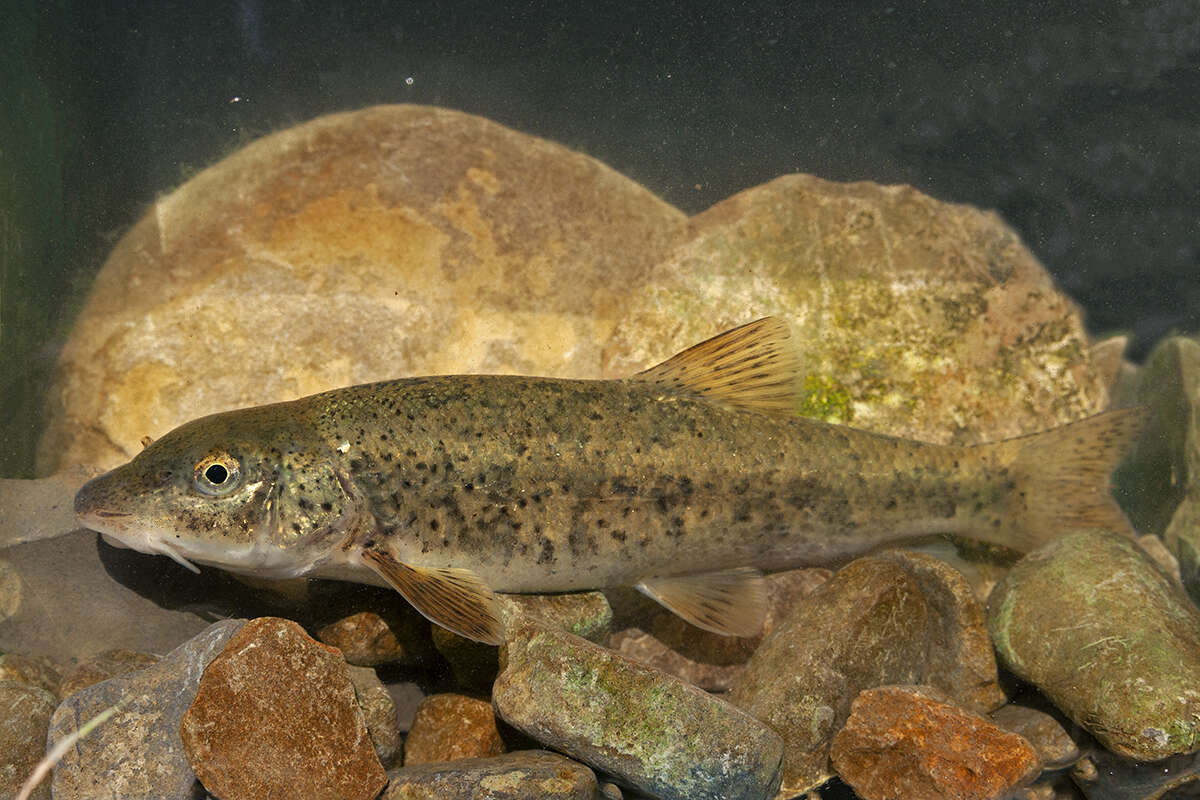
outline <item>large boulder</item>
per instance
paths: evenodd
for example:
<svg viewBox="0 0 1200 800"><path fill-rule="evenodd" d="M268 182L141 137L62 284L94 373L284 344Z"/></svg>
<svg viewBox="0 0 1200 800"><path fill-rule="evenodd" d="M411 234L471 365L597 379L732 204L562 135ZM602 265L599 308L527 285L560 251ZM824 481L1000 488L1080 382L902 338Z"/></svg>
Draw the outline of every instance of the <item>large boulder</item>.
<svg viewBox="0 0 1200 800"><path fill-rule="evenodd" d="M233 407L285 400L337 386L416 374L501 371L592 378L600 371L600 352L620 312L682 231L684 214L592 158L466 113L399 104L325 116L253 142L156 201L116 247L101 270L62 354L58 376L48 398L47 431L39 446L38 469L43 475L67 463L111 467L137 453L142 436L157 436L189 419Z"/></svg>

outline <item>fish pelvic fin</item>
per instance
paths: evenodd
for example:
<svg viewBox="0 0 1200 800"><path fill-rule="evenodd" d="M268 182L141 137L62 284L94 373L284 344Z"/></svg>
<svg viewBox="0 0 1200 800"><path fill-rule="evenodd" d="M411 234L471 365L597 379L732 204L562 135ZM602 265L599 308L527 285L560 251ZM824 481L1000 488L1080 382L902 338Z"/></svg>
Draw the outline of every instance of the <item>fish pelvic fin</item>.
<svg viewBox="0 0 1200 800"><path fill-rule="evenodd" d="M1023 492L1024 508L1010 516L1011 525L1000 529L997 535L981 537L1027 552L1073 528L1098 527L1133 536L1134 531L1128 519L1111 495L1111 474L1130 451L1145 422L1147 411L1146 407L1133 407L1103 413L1041 433L981 446L996 448L1002 461L1009 462Z"/></svg>
<svg viewBox="0 0 1200 800"><path fill-rule="evenodd" d="M760 634L766 615L768 598L766 582L761 571L750 567L736 568L694 575L648 578L637 584L636 588L693 625L719 634L748 637Z"/></svg>
<svg viewBox="0 0 1200 800"><path fill-rule="evenodd" d="M382 577L427 619L461 636L490 645L500 645L504 640L504 631L498 598L475 573L467 569L447 568L420 568L401 562L385 551L369 547L362 549L360 559Z"/></svg>
<svg viewBox="0 0 1200 800"><path fill-rule="evenodd" d="M789 326L781 318L765 317L720 334L685 350L657 365L631 376L630 380L649 382L676 391L690 392L736 407L789 416L797 415L799 361Z"/></svg>

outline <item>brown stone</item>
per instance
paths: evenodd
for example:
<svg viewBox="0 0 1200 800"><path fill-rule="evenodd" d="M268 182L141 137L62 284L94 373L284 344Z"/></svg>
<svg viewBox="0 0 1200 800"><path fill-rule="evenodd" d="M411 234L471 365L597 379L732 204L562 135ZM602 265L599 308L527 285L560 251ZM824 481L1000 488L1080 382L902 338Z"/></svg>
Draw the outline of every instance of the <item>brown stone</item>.
<svg viewBox="0 0 1200 800"><path fill-rule="evenodd" d="M418 708L405 743L404 754L405 765L457 760L465 758L484 758L499 755L506 749L497 729L494 713L490 702L456 694L438 694L426 698Z"/></svg>
<svg viewBox="0 0 1200 800"><path fill-rule="evenodd" d="M251 799L292 795L301 788L306 796L373 799L386 784L386 775L376 756L341 653L312 639L294 622L268 617L247 622L205 669L195 700L185 715L180 729L184 750L194 771L209 793L222 797Z"/></svg>
<svg viewBox="0 0 1200 800"><path fill-rule="evenodd" d="M0 680L11 680L29 684L56 694L62 679L60 670L52 660L43 656L32 656L15 653L6 653L0 656Z"/></svg>
<svg viewBox="0 0 1200 800"><path fill-rule="evenodd" d="M680 342L695 342L766 314L790 320L802 360L802 414L870 430L938 443L992 440L1044 429L1103 410L1108 402L1103 374L1094 366L1081 315L1015 233L995 213L939 201L906 186L830 182L808 175L787 175L733 196L689 220L690 237L656 265L643 290L635 294L604 353L604 376L619 377L668 357Z"/></svg>
<svg viewBox="0 0 1200 800"><path fill-rule="evenodd" d="M63 699L82 689L113 677L147 667L160 661L157 656L125 649L112 649L99 654L82 663L64 677L58 691L58 696Z"/></svg>
<svg viewBox="0 0 1200 800"><path fill-rule="evenodd" d="M832 573L825 568L803 568L767 575L769 603L762 633L752 637L728 637L698 629L635 590L605 590L619 607L626 627L610 637L609 646L628 657L710 691L726 691L752 654L790 609L827 580Z"/></svg>
<svg viewBox="0 0 1200 800"><path fill-rule="evenodd" d="M1043 769L1035 749L1024 738L999 728L981 716L953 705L944 695L931 687L892 686L866 690L855 699L847 723L834 738L830 757L837 773L864 800L904 800L908 798L970 800L990 800L1006 796L1017 788L1033 781Z"/></svg>
<svg viewBox="0 0 1200 800"><path fill-rule="evenodd" d="M648 271L680 237L684 214L592 158L472 115L432 107L393 105L325 116L252 142L160 199L120 241L102 268L61 355L57 380L48 395L48 429L39 446L39 471L76 463L111 467L139 452L141 436L156 436L200 414L293 398L333 387L416 374L503 372L594 378L600 372L600 352L625 304L641 290Z"/></svg>
<svg viewBox="0 0 1200 800"><path fill-rule="evenodd" d="M764 641L730 688L729 700L777 731L784 740L782 791L801 794L823 783L831 775L828 762L829 741L850 713L851 703L861 690L885 684L917 682L924 671L930 620L929 608L915 579L893 561L869 557L855 560L832 577L803 602L797 604Z"/></svg>
<svg viewBox="0 0 1200 800"><path fill-rule="evenodd" d="M953 567L930 555L903 550L890 550L878 555L882 558L892 560L906 570L918 584L930 608L930 631L922 683L934 686L950 695L961 706L977 712L991 711L1003 705L1007 699L998 682L998 673L994 650L987 629L986 611L977 598L970 583Z"/></svg>

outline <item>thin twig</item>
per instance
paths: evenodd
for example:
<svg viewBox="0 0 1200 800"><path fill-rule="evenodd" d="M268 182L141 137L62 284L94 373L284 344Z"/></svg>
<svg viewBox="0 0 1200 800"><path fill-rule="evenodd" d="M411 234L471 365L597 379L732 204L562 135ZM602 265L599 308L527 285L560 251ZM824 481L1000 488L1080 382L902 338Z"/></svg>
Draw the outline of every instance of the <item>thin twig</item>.
<svg viewBox="0 0 1200 800"><path fill-rule="evenodd" d="M31 774L22 786L15 800L29 800L32 793L37 786L75 743L92 732L97 727L103 723L119 710L120 702L99 713L74 732L59 741L55 745L36 766Z"/></svg>

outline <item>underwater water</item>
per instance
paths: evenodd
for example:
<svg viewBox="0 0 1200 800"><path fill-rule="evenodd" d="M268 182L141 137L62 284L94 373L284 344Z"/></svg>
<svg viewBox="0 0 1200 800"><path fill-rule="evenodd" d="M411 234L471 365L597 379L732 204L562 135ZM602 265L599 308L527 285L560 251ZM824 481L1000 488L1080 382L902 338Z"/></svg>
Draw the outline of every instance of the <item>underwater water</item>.
<svg viewBox="0 0 1200 800"><path fill-rule="evenodd" d="M931 549L968 577L908 555L773 576L769 597L781 631L834 623L784 610L813 591L842 615L838 646L790 643L813 662L843 657L840 639L861 639L879 663L920 665L848 676L846 685L931 684L953 696L877 694L848 725L852 695L829 700L823 744L798 742L796 720L770 716L798 701L771 693L778 651L696 630L639 595L589 593L537 611L598 645L527 635L499 678L495 651L431 625L390 589L329 583L267 588L107 544L71 529L70 498L83 476L0 485L0 542L0 563L56 617L38 620L29 601L0 607L0 634L55 662L62 679L91 654L122 647L141 656L106 655L94 676L152 666L174 730L193 725L176 788L181 797L244 755L275 708L239 706L240 737L206 739L207 715L233 702L218 684L180 689L181 673L272 637L283 644L248 673L268 676L290 657L319 678L309 703L343 709L345 729L313 763L354 752L332 794L373 797L408 737L408 764L550 746L576 760L518 762L521 769L576 770L581 794L612 778L628 796L764 796L776 778L797 792L841 773L869 800L882 782L921 788L918 778L855 761L891 711L974 733L1000 793L1047 769L1047 787L1092 746L1098 753L1072 780L1090 797L1151 796L1141 765L1173 757L1170 769L1192 781L1191 726L1128 712L1093 729L1076 725L1108 700L1062 692L1063 675L1107 660L1121 667L1094 684L1138 675L1119 652L1169 653L1153 686L1164 697L1200 674L1200 625L1182 591L1200 588L1195 483L1196 347L1180 337L1200 330L1200 8L1183 0L1077 4L666 2L653 4L324 2L8 3L0 39L0 479L31 479L76 466L112 468L190 417L414 373L509 372L576 378L624 377L754 316L784 315L801 350L796 405L806 417L957 447L1039 431L1117 406L1147 404L1149 438L1116 477L1121 504L1160 568L1096 530L1061 545L1064 570L1104 583L1096 552L1140 577L1135 601L1118 593L1101 602L1187 623L1171 642L1141 642L1136 624L1112 632L1083 610L1096 596L1064 589L1062 603L1085 633L1062 646L1107 657L1029 666L1021 660L1039 645L1038 589L1057 580L1002 554ZM422 522L430 548L472 506L496 528L495 475L453 481ZM955 713L991 713L1008 698L1047 713L1027 724L1036 752ZM668 530L693 527L701 505L658 491ZM594 515L614 553L648 533L617 525L607 506ZM659 738L687 743L684 761L653 772ZM94 765L73 764L54 796L74 797ZM240 465L208 452L196 475L232 477ZM603 760L615 740L632 741L639 768ZM116 694L73 698L78 720L116 701ZM586 537L558 541L557 558L587 561ZM351 745L355 716L374 714L371 745ZM506 766L487 763L445 779L479 783ZM658 713L681 721L666 734L629 723ZM898 604L903 625L881 634L872 619ZM53 680L55 699L35 697L47 720L69 693ZM612 704L608 728L582 725L600 702ZM214 620L273 615L300 622L238 625ZM352 675L307 635L345 652ZM317 529L315 511L274 498ZM76 614L95 595L112 614ZM1076 517L1113 531L1113 514ZM1006 611L984 612L993 584ZM836 779L825 798L856 796ZM253 796L255 785L233 785L228 796ZM433 458L394 453L427 469ZM127 745L153 761L153 744ZM560 709L537 699L562 691Z"/></svg>

